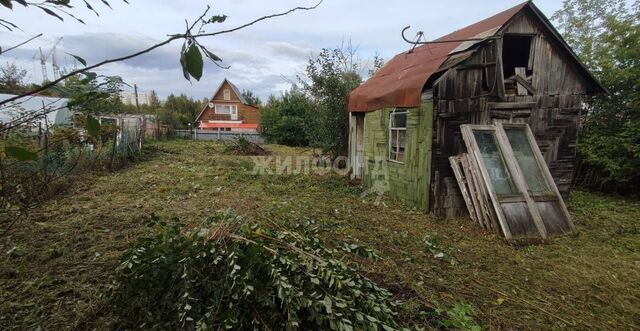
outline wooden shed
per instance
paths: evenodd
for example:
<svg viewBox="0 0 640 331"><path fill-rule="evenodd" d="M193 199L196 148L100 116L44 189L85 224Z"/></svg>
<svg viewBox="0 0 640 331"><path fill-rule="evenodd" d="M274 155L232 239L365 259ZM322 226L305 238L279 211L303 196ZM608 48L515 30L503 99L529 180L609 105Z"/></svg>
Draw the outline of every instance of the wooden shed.
<svg viewBox="0 0 640 331"><path fill-rule="evenodd" d="M365 185L370 186L380 179L379 169L384 168L389 194L417 208L449 218L468 214L450 164L449 157L468 152L461 131L461 125L469 124L522 123L528 124L560 193L564 196L568 195L573 175L579 114L583 106L582 96L606 91L586 68L541 11L531 2L526 2L416 48L397 55L368 80L350 94L348 105L350 116L350 163L353 177L362 179Z"/></svg>

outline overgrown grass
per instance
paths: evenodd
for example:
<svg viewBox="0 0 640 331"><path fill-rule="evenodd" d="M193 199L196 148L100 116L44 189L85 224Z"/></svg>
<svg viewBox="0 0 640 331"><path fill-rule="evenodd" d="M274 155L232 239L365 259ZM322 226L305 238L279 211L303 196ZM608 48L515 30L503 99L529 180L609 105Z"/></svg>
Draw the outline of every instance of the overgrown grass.
<svg viewBox="0 0 640 331"><path fill-rule="evenodd" d="M259 221L295 222L312 218L328 244L337 248L347 245L362 254L345 254L346 262L360 264L368 277L390 289L396 299L404 301L399 311L401 319L434 327L443 322L450 326L471 328L476 323L486 328L540 329L559 328L631 329L639 327L640 313L640 239L639 234L640 202L584 192L573 192L569 205L579 231L578 235L555 238L547 245L519 247L509 246L499 238L482 230L467 219L443 221L388 200L376 208L373 198L360 199L361 188L350 186L343 177L306 175L286 176L260 176L250 174L253 165L249 157L224 154L222 145L210 142L169 141L150 145L156 151L153 157L119 172L77 183L70 192L46 203L0 242L0 329L29 329L39 326L43 329L108 328L113 318L105 297L122 254L142 235L151 233L145 222L152 213L166 220L176 216L188 226L195 226L215 211L228 208ZM308 150L278 146L266 146L274 155L310 155ZM437 321L432 318L429 307L442 311Z"/></svg>

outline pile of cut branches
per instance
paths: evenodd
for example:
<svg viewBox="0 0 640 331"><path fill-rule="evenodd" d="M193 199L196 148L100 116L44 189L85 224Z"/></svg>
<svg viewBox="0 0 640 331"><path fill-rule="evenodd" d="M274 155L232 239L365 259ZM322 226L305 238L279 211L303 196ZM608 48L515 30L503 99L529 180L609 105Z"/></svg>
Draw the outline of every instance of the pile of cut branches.
<svg viewBox="0 0 640 331"><path fill-rule="evenodd" d="M392 300L390 293L336 258L336 250L324 247L314 232L303 225L290 230L274 224L266 226L244 219L229 211L217 213L198 228L183 235L180 224L166 224L153 217L151 223L160 227L155 236L142 239L125 257L117 270L117 286L113 288L112 297L118 317L119 328L211 330L227 329L292 330L389 330L398 329L396 302Z"/></svg>
<svg viewBox="0 0 640 331"><path fill-rule="evenodd" d="M259 156L271 154L268 150L266 150L259 145L243 137L239 137L239 138L231 140L225 141L224 151L226 154L245 155Z"/></svg>

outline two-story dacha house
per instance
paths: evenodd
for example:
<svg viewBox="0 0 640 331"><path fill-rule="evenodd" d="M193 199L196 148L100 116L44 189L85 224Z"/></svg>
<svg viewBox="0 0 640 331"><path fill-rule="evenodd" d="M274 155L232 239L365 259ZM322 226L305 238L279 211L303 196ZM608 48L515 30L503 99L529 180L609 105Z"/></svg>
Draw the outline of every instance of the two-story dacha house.
<svg viewBox="0 0 640 331"><path fill-rule="evenodd" d="M199 129L221 131L229 131L249 133L256 133L259 124L260 114L260 109L248 103L236 86L225 78L214 94L211 100L204 108L195 120Z"/></svg>

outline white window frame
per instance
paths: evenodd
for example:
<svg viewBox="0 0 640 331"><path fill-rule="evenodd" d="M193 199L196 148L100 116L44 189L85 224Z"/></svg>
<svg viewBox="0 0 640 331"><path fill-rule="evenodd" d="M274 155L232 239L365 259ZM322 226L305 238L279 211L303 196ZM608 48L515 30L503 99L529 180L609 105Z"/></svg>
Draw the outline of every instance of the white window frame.
<svg viewBox="0 0 640 331"><path fill-rule="evenodd" d="M216 104L214 108L214 112L215 114L228 115L231 117L231 120L238 120L238 110L237 105L229 104ZM228 108L228 112L224 111L219 111L219 108Z"/></svg>
<svg viewBox="0 0 640 331"><path fill-rule="evenodd" d="M400 132L404 132L404 146L401 147L404 149L404 155L406 158L406 133L407 129L408 113L406 109L397 109L390 113L389 118L388 144L388 161L396 163L404 164L404 157L402 161L398 160L398 157L401 146L400 145ZM399 114L405 114L406 118L404 127L394 127L393 125L395 121L393 121L393 117ZM395 151L392 151L392 143L393 131L397 131L396 138L396 147ZM395 152L395 158L392 158L392 152Z"/></svg>
<svg viewBox="0 0 640 331"><path fill-rule="evenodd" d="M230 90L228 89L224 89L223 94L223 99L226 101L230 101Z"/></svg>
<svg viewBox="0 0 640 331"><path fill-rule="evenodd" d="M237 113L237 105L221 104L217 104L216 106L215 104L214 110L215 114L231 115L233 112ZM219 110L221 107L222 109L226 108L229 110L227 111L221 111Z"/></svg>

